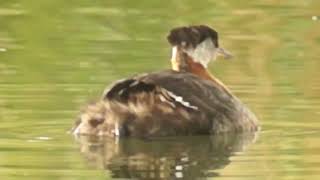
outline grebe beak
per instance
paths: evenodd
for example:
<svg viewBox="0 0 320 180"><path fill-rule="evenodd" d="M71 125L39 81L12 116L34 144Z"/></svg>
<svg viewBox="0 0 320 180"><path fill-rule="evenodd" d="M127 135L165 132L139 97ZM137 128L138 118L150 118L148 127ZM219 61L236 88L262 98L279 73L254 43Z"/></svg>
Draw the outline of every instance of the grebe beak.
<svg viewBox="0 0 320 180"><path fill-rule="evenodd" d="M222 48L217 48L217 51L218 55L222 55L224 58L225 59L229 59L233 58L233 55L228 51Z"/></svg>

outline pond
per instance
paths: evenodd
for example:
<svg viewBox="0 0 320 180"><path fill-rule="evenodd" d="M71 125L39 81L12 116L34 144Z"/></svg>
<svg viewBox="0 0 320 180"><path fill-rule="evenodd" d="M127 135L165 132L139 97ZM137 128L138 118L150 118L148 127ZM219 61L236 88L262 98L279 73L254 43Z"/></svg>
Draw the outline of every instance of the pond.
<svg viewBox="0 0 320 180"><path fill-rule="evenodd" d="M320 178L320 78L320 51L320 1L304 0L281 1L267 0L258 0L249 2L208 0L204 1L162 1L96 0L92 1L80 0L31 1L15 0L0 0L0 177L5 180L26 179L110 179L114 178L159 179L194 179L207 177L211 179L314 179ZM174 137L153 141L130 139L119 141L104 140L86 137L77 139L68 133L80 109L89 102L98 99L105 87L113 81L136 74L170 68L169 61L171 50L165 38L169 30L173 27L191 24L205 24L215 28L219 32L221 45L232 52L235 58L231 61L218 61L211 63L209 69L255 112L260 120L262 129L259 133L228 136L216 136Z"/></svg>

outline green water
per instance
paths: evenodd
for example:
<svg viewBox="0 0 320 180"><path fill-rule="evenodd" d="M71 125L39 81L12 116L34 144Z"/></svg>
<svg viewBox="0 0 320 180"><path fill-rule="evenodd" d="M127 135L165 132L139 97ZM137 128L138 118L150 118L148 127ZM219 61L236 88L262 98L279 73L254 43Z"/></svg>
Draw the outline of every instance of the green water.
<svg viewBox="0 0 320 180"><path fill-rule="evenodd" d="M207 177L217 179L318 179L320 175L320 78L320 51L320 1L310 0L277 1L273 0L241 1L216 1L212 0L200 1L168 1L91 0L56 0L52 1L38 0L29 1L17 0L0 0L0 177L5 180L20 179L77 179L143 178L192 179ZM235 55L234 61L218 61L210 65L210 70L218 77L258 115L263 129L259 134L223 137L188 137L172 138L148 142L131 139L118 142L86 138L77 140L67 133L81 107L90 101L97 99L106 85L116 80L136 74L169 68L170 49L165 37L171 27L190 24L206 24L213 27L220 32L220 44Z"/></svg>

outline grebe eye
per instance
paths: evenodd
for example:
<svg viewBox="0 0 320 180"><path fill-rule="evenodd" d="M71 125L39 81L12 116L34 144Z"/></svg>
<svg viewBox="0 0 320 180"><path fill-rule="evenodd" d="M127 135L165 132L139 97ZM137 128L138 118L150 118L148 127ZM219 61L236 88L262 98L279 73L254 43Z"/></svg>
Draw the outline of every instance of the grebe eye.
<svg viewBox="0 0 320 180"><path fill-rule="evenodd" d="M91 119L89 122L89 123L92 127L96 127L100 124L104 122L104 119L102 118L98 118L94 119Z"/></svg>

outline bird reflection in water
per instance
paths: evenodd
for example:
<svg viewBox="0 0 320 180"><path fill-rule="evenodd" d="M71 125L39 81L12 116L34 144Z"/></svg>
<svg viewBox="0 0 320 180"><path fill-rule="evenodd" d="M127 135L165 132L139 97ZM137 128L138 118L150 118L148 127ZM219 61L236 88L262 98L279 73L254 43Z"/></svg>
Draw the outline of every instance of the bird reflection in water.
<svg viewBox="0 0 320 180"><path fill-rule="evenodd" d="M234 155L238 152L242 152L250 144L255 141L257 137L257 133L247 133L243 134L223 134L211 136L174 137L169 137L150 140L145 140L130 138L120 140L93 136L78 136L77 138L80 145L81 152L87 160L89 165L95 168L109 170L113 178L144 179L194 179L219 176L215 169L221 169L230 164L230 157Z"/></svg>

